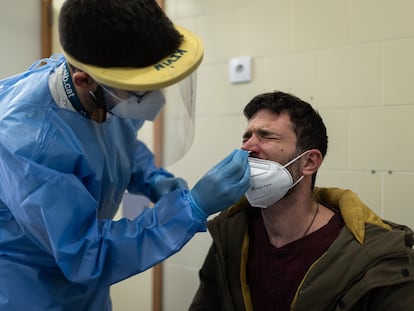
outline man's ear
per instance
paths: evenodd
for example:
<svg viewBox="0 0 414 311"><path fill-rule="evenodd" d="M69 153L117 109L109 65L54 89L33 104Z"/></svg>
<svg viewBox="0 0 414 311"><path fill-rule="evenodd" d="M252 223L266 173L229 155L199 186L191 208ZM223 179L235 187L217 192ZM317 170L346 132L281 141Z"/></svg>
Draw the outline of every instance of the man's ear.
<svg viewBox="0 0 414 311"><path fill-rule="evenodd" d="M302 173L304 176L308 175L312 175L317 172L322 163L323 159L323 157L320 151L316 149L311 149L303 156L302 161L303 164L304 162L302 169Z"/></svg>
<svg viewBox="0 0 414 311"><path fill-rule="evenodd" d="M72 80L75 86L83 91L84 91L88 92L95 89L96 87L96 83L86 72L80 71L76 71L72 73Z"/></svg>

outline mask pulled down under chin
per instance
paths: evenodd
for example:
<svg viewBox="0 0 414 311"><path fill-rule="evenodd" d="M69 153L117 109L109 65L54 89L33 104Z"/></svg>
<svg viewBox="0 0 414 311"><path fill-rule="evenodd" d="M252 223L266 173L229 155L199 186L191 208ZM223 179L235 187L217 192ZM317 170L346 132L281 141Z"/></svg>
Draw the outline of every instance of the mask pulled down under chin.
<svg viewBox="0 0 414 311"><path fill-rule="evenodd" d="M288 191L300 182L303 178L303 175L294 183L290 172L285 168L294 162L306 153L306 151L283 166L281 164L272 161L254 158L249 158L250 172L251 172L250 181L250 187L246 193L246 197L250 204L255 207L266 208L277 202L285 196Z"/></svg>

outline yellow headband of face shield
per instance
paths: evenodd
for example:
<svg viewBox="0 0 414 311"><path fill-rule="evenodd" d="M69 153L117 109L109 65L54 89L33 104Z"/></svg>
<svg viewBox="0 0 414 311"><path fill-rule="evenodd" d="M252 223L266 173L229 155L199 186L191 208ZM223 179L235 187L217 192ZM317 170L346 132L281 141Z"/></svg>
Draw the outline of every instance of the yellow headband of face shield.
<svg viewBox="0 0 414 311"><path fill-rule="evenodd" d="M201 63L203 56L203 46L201 40L195 35L188 30L177 25L175 27L183 37L183 42L177 50L169 56L150 66L141 68L129 67L109 67L107 68L90 65L80 62L64 52L64 54L68 62L77 68L89 74L98 83L115 88L130 91L143 91L160 89L176 83L191 74Z"/></svg>

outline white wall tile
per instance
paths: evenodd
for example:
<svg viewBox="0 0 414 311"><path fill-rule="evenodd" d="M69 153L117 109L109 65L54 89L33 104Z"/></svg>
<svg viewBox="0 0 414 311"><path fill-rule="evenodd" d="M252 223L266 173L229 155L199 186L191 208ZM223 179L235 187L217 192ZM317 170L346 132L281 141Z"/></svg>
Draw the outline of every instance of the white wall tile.
<svg viewBox="0 0 414 311"><path fill-rule="evenodd" d="M281 56L275 56L258 60L260 65L259 69L262 69L260 75L263 76L262 86L269 91L278 90L294 94L299 97L313 104L317 99L317 54L313 53L299 53L297 54L289 54Z"/></svg>
<svg viewBox="0 0 414 311"><path fill-rule="evenodd" d="M291 38L293 50L307 50L321 48L341 46L348 42L348 0L339 0L335 1L325 0L291 0Z"/></svg>
<svg viewBox="0 0 414 311"><path fill-rule="evenodd" d="M177 19L173 19L173 22L176 24L186 28L191 31L196 35L203 41L203 39L201 38L197 28L197 18L189 17L185 18Z"/></svg>
<svg viewBox="0 0 414 311"><path fill-rule="evenodd" d="M328 110L325 109L318 111L323 119L327 129L328 145L327 153L322 165L322 168L326 170L345 170L349 168L349 115L347 110Z"/></svg>
<svg viewBox="0 0 414 311"><path fill-rule="evenodd" d="M318 173L316 182L317 186L324 187L336 187L345 189L349 189L356 193L364 203L380 216L383 214L382 207L382 196L381 192L382 188L382 174L379 173L375 174L368 172L357 172L335 171L326 171L322 169Z"/></svg>
<svg viewBox="0 0 414 311"><path fill-rule="evenodd" d="M179 0L175 1L176 8L176 15L178 18L183 17L194 16L202 14L213 9L212 6L217 2L214 0L205 1L201 0Z"/></svg>
<svg viewBox="0 0 414 311"><path fill-rule="evenodd" d="M199 69L198 80L196 114L199 116L222 115L241 115L244 107L251 98L257 94L257 90L263 85L263 80L261 75L257 74L258 64L254 58L252 61L252 81L247 83L233 84L229 82L229 67L227 61L215 64L205 64Z"/></svg>
<svg viewBox="0 0 414 311"><path fill-rule="evenodd" d="M320 52L319 57L318 79L319 103L320 107L357 107L376 106L381 105L382 59L382 46L378 44L355 46L338 49L326 50Z"/></svg>
<svg viewBox="0 0 414 311"><path fill-rule="evenodd" d="M220 11L231 9L235 9L241 6L248 4L251 0L229 0L225 1L219 0L166 0L166 8L169 13L179 18L191 16L204 15L215 12ZM260 0L257 0L256 3L260 3ZM170 5L169 2L173 2Z"/></svg>
<svg viewBox="0 0 414 311"><path fill-rule="evenodd" d="M240 51L248 55L257 56L266 56L285 53L289 50L289 0L269 0L261 2L250 2L250 4L245 6L240 9ZM261 18L251 18L256 16Z"/></svg>
<svg viewBox="0 0 414 311"><path fill-rule="evenodd" d="M384 105L414 104L414 89L413 85L414 67L414 38L392 41L384 43L384 84L383 88L384 98Z"/></svg>
<svg viewBox="0 0 414 311"><path fill-rule="evenodd" d="M351 42L363 42L376 40L393 39L401 37L410 36L414 36L414 20L412 14L414 10L414 2L409 0L396 0L392 1L386 0L350 0L350 30Z"/></svg>
<svg viewBox="0 0 414 311"><path fill-rule="evenodd" d="M414 229L414 214L413 210L414 202L413 190L414 180L414 173L394 173L392 174L387 174L384 179L384 218L398 223L405 224Z"/></svg>
<svg viewBox="0 0 414 311"><path fill-rule="evenodd" d="M350 170L363 170L368 171L372 170L395 171L414 171L414 145L413 141L414 125L412 121L414 114L414 106L406 107L402 107L370 109L350 111Z"/></svg>
<svg viewBox="0 0 414 311"><path fill-rule="evenodd" d="M238 55L240 44L240 12L237 8L233 10L227 10L215 12L207 15L200 16L197 20L197 28L200 36L203 40L205 48L204 62L210 63L213 62L227 62L227 60Z"/></svg>

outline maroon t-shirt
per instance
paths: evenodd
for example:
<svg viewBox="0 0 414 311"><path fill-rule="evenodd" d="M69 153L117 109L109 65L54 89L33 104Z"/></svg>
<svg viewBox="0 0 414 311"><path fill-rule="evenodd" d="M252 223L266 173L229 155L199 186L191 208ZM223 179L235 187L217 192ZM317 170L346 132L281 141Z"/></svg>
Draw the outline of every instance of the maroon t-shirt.
<svg viewBox="0 0 414 311"><path fill-rule="evenodd" d="M342 217L337 213L333 216L327 224L318 230L300 239L278 248L271 245L264 227L262 217L260 212L254 214L249 232L250 241L249 246L249 252L247 264L247 278L250 289L254 311L274 310L281 311L288 311L297 289L304 276L310 267L328 248L337 237L343 225Z"/></svg>

